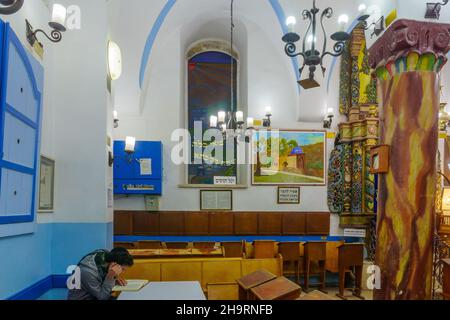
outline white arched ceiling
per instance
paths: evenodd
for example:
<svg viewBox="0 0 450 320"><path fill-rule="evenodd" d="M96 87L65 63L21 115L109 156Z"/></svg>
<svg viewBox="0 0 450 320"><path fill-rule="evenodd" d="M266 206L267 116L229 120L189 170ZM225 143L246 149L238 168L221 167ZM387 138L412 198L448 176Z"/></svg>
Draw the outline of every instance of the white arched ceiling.
<svg viewBox="0 0 450 320"><path fill-rule="evenodd" d="M121 45L124 57L124 74L115 84L116 108L122 113L139 115L143 110L143 95L150 99L152 87L148 86L148 79L154 76L154 66L158 65L162 59L169 59L162 49L174 48L171 43L178 42L177 49L182 51L191 41L198 40L202 35L229 40L229 28L230 0L138 0L130 1L110 0L112 28L111 37ZM339 69L339 64L335 62L332 69L333 58L328 56L326 61L327 73L324 78L317 70L317 78L322 86L317 89L300 91L297 83L298 77L291 61L284 53L284 45L280 39L285 29L282 19L287 15L296 15L298 20L297 32L302 35L307 26L300 18L301 10L310 8L313 2L309 0L235 0L235 17L248 31L249 37L247 41L254 44L249 50L248 57L249 68L264 55L268 60L262 61L259 66L265 78L252 80L249 74L249 89L260 88L281 90L280 94L274 94L272 105L276 103L294 105L294 112L288 116L302 122L318 122L322 120L326 105L337 107L337 95L333 92L339 90L335 75ZM337 2L330 0L318 1L317 5L321 10L331 5L335 12L334 18L324 22L329 35L337 29L336 19L340 14L347 13L352 20L356 15L358 0L345 0ZM239 36L239 28L235 28L236 47L242 47ZM139 78L142 73L144 85L140 91ZM150 37L152 41L151 50L147 49ZM318 44L323 37L319 32ZM256 40L265 41L262 45ZM149 60L145 59L147 51ZM272 68L266 68L269 63ZM266 69L273 73L264 72ZM333 47L330 42L328 48ZM260 94L255 91L254 96Z"/></svg>

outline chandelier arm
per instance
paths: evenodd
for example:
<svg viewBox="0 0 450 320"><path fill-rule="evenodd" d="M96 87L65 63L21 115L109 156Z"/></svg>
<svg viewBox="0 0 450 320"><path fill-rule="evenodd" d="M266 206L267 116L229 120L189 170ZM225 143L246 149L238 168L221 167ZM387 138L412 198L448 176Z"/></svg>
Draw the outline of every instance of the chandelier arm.
<svg viewBox="0 0 450 320"><path fill-rule="evenodd" d="M305 61L305 54L302 52L300 52L296 53L296 46L294 43L290 42L288 43L287 43L285 47L285 51L288 56L292 58L299 56L301 56Z"/></svg>
<svg viewBox="0 0 450 320"><path fill-rule="evenodd" d="M321 20L320 21L323 33L324 39L323 48L322 53L326 52L327 44L327 37L325 28L323 22L325 17L329 19L333 16L333 11L331 7L327 7L323 12L321 16Z"/></svg>
<svg viewBox="0 0 450 320"><path fill-rule="evenodd" d="M312 26L313 22L312 16L310 11L306 10L304 10L302 14L304 20L309 20L309 25L305 33L305 35L303 39L302 45L302 49L303 53L306 52L306 44L307 36Z"/></svg>
<svg viewBox="0 0 450 320"><path fill-rule="evenodd" d="M324 52L321 57L321 65L322 65L324 57L327 55L333 56L334 57L338 57L342 55L345 49L345 42L343 41L339 41L335 43L333 49L334 52Z"/></svg>
<svg viewBox="0 0 450 320"><path fill-rule="evenodd" d="M0 14L9 15L13 14L20 10L22 8L24 1L25 0L15 0L14 2L7 6L4 6L0 7Z"/></svg>
<svg viewBox="0 0 450 320"><path fill-rule="evenodd" d="M46 34L46 32L40 29L37 30L30 36L36 38L37 33L41 33L45 35L48 39L49 40L55 43L60 42L62 39L62 34L60 31L56 30L55 29L51 31L50 36Z"/></svg>

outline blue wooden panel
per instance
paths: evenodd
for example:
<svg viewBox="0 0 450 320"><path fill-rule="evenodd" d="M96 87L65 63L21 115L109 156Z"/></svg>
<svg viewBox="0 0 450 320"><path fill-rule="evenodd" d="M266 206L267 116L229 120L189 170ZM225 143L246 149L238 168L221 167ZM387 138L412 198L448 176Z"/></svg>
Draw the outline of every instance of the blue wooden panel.
<svg viewBox="0 0 450 320"><path fill-rule="evenodd" d="M24 48L8 23L1 22L0 27L2 39L0 40L2 44L0 56L0 178L0 224L32 222L34 220L35 210L35 199L38 157L39 153L39 135L41 112L41 98L42 82L37 83L34 70L43 74L43 69L39 67L33 69L32 63L37 64Z"/></svg>
<svg viewBox="0 0 450 320"><path fill-rule="evenodd" d="M8 72L7 83L7 88L6 103L34 122L37 122L38 110L38 101L34 94L33 85L28 74L28 71L19 50L21 43L17 44L11 41L9 49L8 69L14 72Z"/></svg>
<svg viewBox="0 0 450 320"><path fill-rule="evenodd" d="M32 128L17 118L6 112L5 116L5 120L3 150L3 160L21 165L30 168L34 168L35 146L36 134L36 130Z"/></svg>
<svg viewBox="0 0 450 320"><path fill-rule="evenodd" d="M162 179L162 142L137 141L136 143L135 152L130 155L125 152L125 141L115 141L114 146L114 177L120 179ZM152 169L152 175L140 175L140 166L139 159L151 159Z"/></svg>
<svg viewBox="0 0 450 320"><path fill-rule="evenodd" d="M1 183L2 189L0 197L3 211L0 211L0 217L4 217L25 216L29 215L32 201L33 182L33 175L7 169L2 169L2 181Z"/></svg>
<svg viewBox="0 0 450 320"><path fill-rule="evenodd" d="M158 195L162 194L162 142L140 141L136 141L135 151L132 155L125 152L125 141L116 141L114 144L114 194L153 194ZM142 174L140 161L144 159L151 159L151 174Z"/></svg>

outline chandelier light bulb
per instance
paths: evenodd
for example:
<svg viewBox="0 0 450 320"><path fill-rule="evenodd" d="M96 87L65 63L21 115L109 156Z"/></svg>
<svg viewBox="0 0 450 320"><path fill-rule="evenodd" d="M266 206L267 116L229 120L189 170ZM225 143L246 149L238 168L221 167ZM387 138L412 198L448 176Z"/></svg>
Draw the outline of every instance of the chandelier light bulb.
<svg viewBox="0 0 450 320"><path fill-rule="evenodd" d="M217 127L218 119L216 116L211 116L210 119L210 127L215 128Z"/></svg>
<svg viewBox="0 0 450 320"><path fill-rule="evenodd" d="M360 13L361 14L365 14L367 11L367 6L363 3L364 4L360 4L358 8L358 10Z"/></svg>
<svg viewBox="0 0 450 320"><path fill-rule="evenodd" d="M293 16L289 16L286 21L286 24L289 30L289 32L293 32L294 30L294 28L296 24L296 18Z"/></svg>
<svg viewBox="0 0 450 320"><path fill-rule="evenodd" d="M311 44L314 40L314 43L317 43L317 38L312 36L313 35L309 35L307 39L307 42Z"/></svg>
<svg viewBox="0 0 450 320"><path fill-rule="evenodd" d="M226 113L224 111L220 111L218 114L218 122L223 123L225 122L226 117Z"/></svg>
<svg viewBox="0 0 450 320"><path fill-rule="evenodd" d="M344 31L349 21L349 19L348 15L344 14L342 15L340 15L338 19L338 23L340 27L340 31Z"/></svg>

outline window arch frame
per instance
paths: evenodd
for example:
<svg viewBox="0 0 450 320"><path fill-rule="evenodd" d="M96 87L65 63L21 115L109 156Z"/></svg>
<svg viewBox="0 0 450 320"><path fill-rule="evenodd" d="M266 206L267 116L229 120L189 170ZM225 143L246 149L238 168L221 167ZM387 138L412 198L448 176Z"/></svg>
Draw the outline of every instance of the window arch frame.
<svg viewBox="0 0 450 320"><path fill-rule="evenodd" d="M184 83L184 88L185 92L184 99L184 112L183 116L184 120L183 124L185 129L189 131L189 61L197 55L208 52L217 52L229 55L231 57L236 61L236 90L235 94L236 98L236 111L245 111L241 105L241 80L241 65L239 52L234 46L231 52L231 45L229 41L218 39L202 39L191 44L186 51L184 57L184 68L185 72ZM180 186L194 188L224 188L224 186L209 184L191 184L189 181L189 164L184 165L183 184ZM241 188L247 186L247 181L245 173L241 165L237 163L236 166L236 185L227 185L226 188ZM189 146L187 159L192 160L192 153L191 146Z"/></svg>

